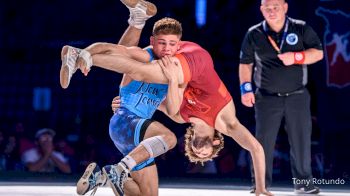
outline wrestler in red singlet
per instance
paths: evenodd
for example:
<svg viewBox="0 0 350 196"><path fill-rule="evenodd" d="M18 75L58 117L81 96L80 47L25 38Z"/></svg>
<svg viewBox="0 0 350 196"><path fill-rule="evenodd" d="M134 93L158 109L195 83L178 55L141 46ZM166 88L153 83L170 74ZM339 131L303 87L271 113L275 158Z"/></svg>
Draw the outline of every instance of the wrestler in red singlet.
<svg viewBox="0 0 350 196"><path fill-rule="evenodd" d="M184 98L180 108L180 113L183 119L188 122L190 117L196 117L202 119L210 126L215 127L215 120L217 115L226 104L232 100L231 96L217 74L214 68L213 61L209 53L198 45L192 42L183 41L176 57L180 60L184 75L185 82L188 83L184 93Z"/></svg>

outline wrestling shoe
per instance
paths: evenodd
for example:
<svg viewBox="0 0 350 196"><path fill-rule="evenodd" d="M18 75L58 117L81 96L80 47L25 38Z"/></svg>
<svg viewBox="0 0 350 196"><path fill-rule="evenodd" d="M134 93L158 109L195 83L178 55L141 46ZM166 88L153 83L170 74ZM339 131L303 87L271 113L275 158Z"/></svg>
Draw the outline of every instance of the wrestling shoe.
<svg viewBox="0 0 350 196"><path fill-rule="evenodd" d="M320 191L319 187L317 187L312 184L311 185L298 188L295 188L294 191L296 194L318 194Z"/></svg>
<svg viewBox="0 0 350 196"><path fill-rule="evenodd" d="M105 176L107 176L107 180L109 184L116 196L123 196L124 194L124 189L123 191L125 181L128 179L129 172L126 165L125 165L121 162L116 165L108 165L103 167L102 169Z"/></svg>
<svg viewBox="0 0 350 196"><path fill-rule="evenodd" d="M77 190L76 190L78 195L84 195L91 190L93 190L90 195L94 195L97 190L98 187L100 186L104 186L106 183L107 179L106 177L102 172L99 167L96 163L90 163L87 167L84 173L77 183Z"/></svg>
<svg viewBox="0 0 350 196"><path fill-rule="evenodd" d="M76 61L78 57L81 50L81 49L76 48L69 46L64 46L62 49L61 53L61 57L62 63L60 71L60 81L61 87L65 89L68 88L72 75L75 73L78 68L77 66L76 68Z"/></svg>
<svg viewBox="0 0 350 196"><path fill-rule="evenodd" d="M144 26L146 21L157 13L157 8L153 3L143 0L121 0L122 3L129 9L130 15L128 21L129 25L134 27L138 29L142 29Z"/></svg>

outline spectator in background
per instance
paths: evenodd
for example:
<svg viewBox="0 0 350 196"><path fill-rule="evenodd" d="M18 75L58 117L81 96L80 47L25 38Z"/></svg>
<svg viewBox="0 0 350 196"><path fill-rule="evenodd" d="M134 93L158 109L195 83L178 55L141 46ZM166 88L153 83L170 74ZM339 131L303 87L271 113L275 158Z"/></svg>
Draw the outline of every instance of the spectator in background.
<svg viewBox="0 0 350 196"><path fill-rule="evenodd" d="M7 142L4 151L5 158L6 160L5 169L8 170L12 170L19 169L20 158L18 142L16 135L10 134L7 138Z"/></svg>
<svg viewBox="0 0 350 196"><path fill-rule="evenodd" d="M67 159L63 154L54 150L54 145L53 140L55 135L55 131L51 129L45 128L37 131L35 135L36 142L36 147L30 149L25 151L22 155L22 161L25 166L29 171L34 172L52 172L59 171L65 173L71 173L71 169Z"/></svg>
<svg viewBox="0 0 350 196"><path fill-rule="evenodd" d="M18 148L19 148L19 154L23 154L23 152L29 149L34 147L36 145L29 139L30 137L31 136L27 134L32 133L25 130L25 126L23 122L19 121L15 124L14 136L15 135L16 136Z"/></svg>

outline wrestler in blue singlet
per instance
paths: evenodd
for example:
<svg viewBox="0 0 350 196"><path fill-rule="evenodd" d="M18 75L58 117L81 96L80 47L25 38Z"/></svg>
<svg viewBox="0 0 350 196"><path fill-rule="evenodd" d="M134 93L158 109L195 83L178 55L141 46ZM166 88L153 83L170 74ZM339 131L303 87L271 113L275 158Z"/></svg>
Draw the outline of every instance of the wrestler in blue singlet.
<svg viewBox="0 0 350 196"><path fill-rule="evenodd" d="M142 82L133 80L127 85L120 88L121 105L110 120L109 131L110 136L118 150L125 156L137 146L143 139L146 129L152 122L150 119L158 107L165 98L167 94L168 88L168 84L158 84ZM133 170L139 170L154 163L154 158L151 158L137 165ZM146 50L148 51L151 57L150 62L155 58L153 52L150 48Z"/></svg>

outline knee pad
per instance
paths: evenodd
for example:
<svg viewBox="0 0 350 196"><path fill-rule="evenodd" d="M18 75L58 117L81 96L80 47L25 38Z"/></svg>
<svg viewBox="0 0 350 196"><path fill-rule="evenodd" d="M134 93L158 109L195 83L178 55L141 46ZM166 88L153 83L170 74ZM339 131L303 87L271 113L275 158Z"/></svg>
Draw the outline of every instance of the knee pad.
<svg viewBox="0 0 350 196"><path fill-rule="evenodd" d="M169 148L167 144L164 140L162 136L153 136L155 137L148 138L142 141L140 144L143 145L150 155L150 158L154 158L162 154L163 154L169 150Z"/></svg>

